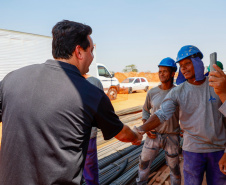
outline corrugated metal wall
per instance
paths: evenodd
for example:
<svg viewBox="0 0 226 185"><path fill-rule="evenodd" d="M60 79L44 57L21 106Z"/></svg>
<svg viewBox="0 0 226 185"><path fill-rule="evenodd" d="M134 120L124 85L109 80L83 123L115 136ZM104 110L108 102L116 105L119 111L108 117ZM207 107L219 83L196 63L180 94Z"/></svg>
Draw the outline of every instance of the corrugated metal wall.
<svg viewBox="0 0 226 185"><path fill-rule="evenodd" d="M0 29L0 80L2 80L6 74L12 71L17 69L28 65L40 63L44 63L47 59L52 59L52 38L50 37L37 35L26 33L19 32Z"/></svg>

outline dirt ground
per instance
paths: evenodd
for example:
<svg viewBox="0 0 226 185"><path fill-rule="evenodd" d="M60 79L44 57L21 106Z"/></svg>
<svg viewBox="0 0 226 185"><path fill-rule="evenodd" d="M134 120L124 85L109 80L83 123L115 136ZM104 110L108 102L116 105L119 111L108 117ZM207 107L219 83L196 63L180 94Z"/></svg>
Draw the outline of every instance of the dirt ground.
<svg viewBox="0 0 226 185"><path fill-rule="evenodd" d="M116 111L117 111L133 107L140 105L143 105L146 97L147 92L146 92L142 90L135 92L131 94L119 94L117 95L117 99L112 101L111 101L113 106L115 110Z"/></svg>
<svg viewBox="0 0 226 185"><path fill-rule="evenodd" d="M148 81L149 82L158 82L158 80L159 82L158 73L142 72L131 72L123 73L117 72L116 74L115 72L115 76L119 81L120 83L125 79L129 77L145 77Z"/></svg>
<svg viewBox="0 0 226 185"><path fill-rule="evenodd" d="M129 77L145 77L148 81L149 82L159 82L158 72L154 73L146 72L129 72L123 73L117 72L116 71L115 76L118 80L120 83L124 80ZM178 73L175 73L175 77L179 76L178 75Z"/></svg>
<svg viewBox="0 0 226 185"><path fill-rule="evenodd" d="M143 105L146 98L146 94L148 93L142 90L138 90L140 91L134 92L131 94L118 94L116 100L111 101L113 106L115 110L116 111L117 111L129 108L134 107L141 105ZM149 90L154 87L158 85L160 83L158 82L149 82Z"/></svg>

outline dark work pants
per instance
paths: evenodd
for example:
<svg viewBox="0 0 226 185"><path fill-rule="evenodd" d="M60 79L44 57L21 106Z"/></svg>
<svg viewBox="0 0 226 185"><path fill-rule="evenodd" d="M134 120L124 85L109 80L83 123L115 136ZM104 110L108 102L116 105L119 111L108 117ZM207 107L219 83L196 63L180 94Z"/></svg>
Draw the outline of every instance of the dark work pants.
<svg viewBox="0 0 226 185"><path fill-rule="evenodd" d="M184 162L184 166L183 169L185 185L200 185L202 184L204 172L206 172L206 176L207 184L210 185L226 185L226 175L225 175L220 171L218 163L224 153L224 151L213 152L209 153L196 153L185 151L183 151Z"/></svg>
<svg viewBox="0 0 226 185"><path fill-rule="evenodd" d="M83 176L87 184L88 185L99 185L99 181L98 166L97 152L96 137L91 139L90 138L87 154L84 168L83 175Z"/></svg>

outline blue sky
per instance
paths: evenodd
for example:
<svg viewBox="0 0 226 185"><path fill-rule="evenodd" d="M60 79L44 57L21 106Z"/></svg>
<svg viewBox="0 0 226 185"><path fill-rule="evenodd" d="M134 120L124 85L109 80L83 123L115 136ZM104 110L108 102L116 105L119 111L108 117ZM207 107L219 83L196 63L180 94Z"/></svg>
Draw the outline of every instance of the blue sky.
<svg viewBox="0 0 226 185"><path fill-rule="evenodd" d="M85 0L87 1L69 0L65 1L61 0L0 0L0 28L24 32L50 36L52 27L59 21L66 19L87 24L91 26L93 30L92 38L97 47L97 62L105 64L111 71L118 72L122 71L126 65L135 64L139 71L145 71L158 72L157 64L164 58L169 57L175 59L180 48L185 45L195 45L203 52L204 56L203 60L205 65L209 65L209 55L213 52L217 52L219 60L226 66L226 5L226 0L192 0L188 1L180 0L110 0Z"/></svg>

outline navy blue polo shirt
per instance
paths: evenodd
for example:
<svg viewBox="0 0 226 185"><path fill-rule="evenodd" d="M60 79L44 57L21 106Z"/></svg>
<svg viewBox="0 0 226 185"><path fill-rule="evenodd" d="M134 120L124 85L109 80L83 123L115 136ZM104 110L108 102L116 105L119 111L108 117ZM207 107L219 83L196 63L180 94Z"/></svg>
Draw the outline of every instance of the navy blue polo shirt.
<svg viewBox="0 0 226 185"><path fill-rule="evenodd" d="M2 106L3 112L2 116L3 128L2 143L0 157L0 184L9 185L16 184L25 185L76 184L80 184L83 170L84 162L88 146L90 134L92 126L96 126L102 130L104 139L110 139L116 135L122 130L123 126L115 112L110 101L103 91L91 84L83 77L75 66L62 62L53 60L49 60L45 63L28 66L12 72L7 75L3 80L1 85L2 95Z"/></svg>

